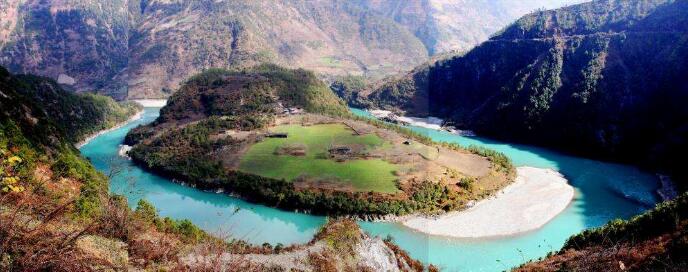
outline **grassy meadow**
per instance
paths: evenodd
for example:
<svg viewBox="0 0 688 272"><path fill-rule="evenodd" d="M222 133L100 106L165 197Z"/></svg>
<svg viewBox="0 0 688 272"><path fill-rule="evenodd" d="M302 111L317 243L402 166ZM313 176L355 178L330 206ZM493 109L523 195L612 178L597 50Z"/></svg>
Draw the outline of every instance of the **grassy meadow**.
<svg viewBox="0 0 688 272"><path fill-rule="evenodd" d="M305 176L317 179L344 183L351 186L357 191L373 191L387 193L394 193L398 191L395 182L397 178L393 173L400 167L379 159L355 160L348 160L344 162L337 162L327 157L329 148L334 145L349 145L354 144L363 145L367 150L382 146L384 142L381 138L373 134L361 135L354 135L352 130L342 124L324 124L311 126L289 125L278 126L270 130L274 132L288 133L288 138L268 138L252 146L242 158L239 169L244 172L250 173L272 178L283 179L291 181L300 176ZM277 155L275 151L282 146L305 146L306 152L305 156Z"/></svg>

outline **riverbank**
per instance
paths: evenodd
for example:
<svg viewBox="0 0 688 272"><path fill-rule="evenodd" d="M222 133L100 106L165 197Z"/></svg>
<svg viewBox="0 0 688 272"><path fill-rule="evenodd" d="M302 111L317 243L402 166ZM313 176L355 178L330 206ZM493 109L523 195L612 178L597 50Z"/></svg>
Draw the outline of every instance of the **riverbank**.
<svg viewBox="0 0 688 272"><path fill-rule="evenodd" d="M366 110L373 116L378 119L406 126L413 126L436 130L440 130L449 132L457 135L464 136L475 136L474 132L467 130L459 130L452 127L444 126L444 120L433 116L423 118L419 117L402 116L394 114L393 112L385 110Z"/></svg>
<svg viewBox="0 0 688 272"><path fill-rule="evenodd" d="M657 188L657 176L653 173L643 172L634 167L573 157L544 149L496 141L483 142L483 138L464 138L448 133L428 133L437 141L458 142L468 145L476 145L501 151L511 157L516 165L527 165L543 168L560 169L564 166L567 179L586 197L576 197L566 210L540 229L509 238L458 239L429 235L413 230L391 220L384 222L359 222L363 229L372 236L386 237L390 235L398 245L423 262L436 264L447 271L479 270L484 271L502 271L521 264L524 260L535 259L545 256L548 252L559 249L567 238L588 228L600 226L613 219L635 215L646 207L636 202L617 197L613 192L631 183L635 189L653 197ZM325 222L324 217L310 215L306 212L295 213L252 203L222 194L205 193L193 188L180 186L165 178L144 170L136 165L120 177L114 178L111 184L112 192L126 196L135 204L141 197L147 199L165 214L175 219L188 219L209 232L226 234L246 240L253 245L261 245L265 243L290 245L308 243ZM105 171L122 161L117 154L125 134L118 130L107 134L82 148L82 154L92 159L98 170ZM154 120L157 116L155 108L147 108L143 118L132 124L141 124ZM136 177L137 181L132 186L131 179L126 177Z"/></svg>
<svg viewBox="0 0 688 272"><path fill-rule="evenodd" d="M141 110L135 114L130 117L130 118L123 122L121 122L114 126L110 128L102 130L99 131L90 135L83 140L75 144L75 148L79 149L83 146L88 143L92 140L99 136L114 130L118 129L131 122L139 119L142 118L144 112L145 111Z"/></svg>
<svg viewBox="0 0 688 272"><path fill-rule="evenodd" d="M160 108L164 107L167 103L167 99L135 99L137 100L132 100L132 101L137 103L143 106L143 107Z"/></svg>
<svg viewBox="0 0 688 272"><path fill-rule="evenodd" d="M508 186L492 198L480 201L470 208L463 211L452 212L432 218L426 217L417 217L402 222L405 226L427 234L463 238L499 237L513 235L538 229L551 220L565 209L574 198L574 189L561 174L553 170L530 167L518 167L517 172L517 177L514 183Z"/></svg>

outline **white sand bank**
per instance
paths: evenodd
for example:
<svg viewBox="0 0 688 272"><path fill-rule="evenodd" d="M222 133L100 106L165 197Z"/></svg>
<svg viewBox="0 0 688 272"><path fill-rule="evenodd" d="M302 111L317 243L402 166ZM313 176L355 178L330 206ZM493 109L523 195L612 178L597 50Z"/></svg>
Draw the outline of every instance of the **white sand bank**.
<svg viewBox="0 0 688 272"><path fill-rule="evenodd" d="M121 144L118 153L119 156L129 159L132 159L128 156L128 152L134 147L127 145Z"/></svg>
<svg viewBox="0 0 688 272"><path fill-rule="evenodd" d="M402 116L398 116L394 115L391 111L383 110L368 110L374 117L379 118L392 117L398 121L414 126L436 130L447 130L452 133L463 136L475 136L474 132L467 130L459 130L451 128L447 128L443 126L444 120L439 118L430 116L425 118L418 117Z"/></svg>
<svg viewBox="0 0 688 272"><path fill-rule="evenodd" d="M143 106L144 107L154 107L159 108L163 107L167 104L167 100L165 99L139 99L135 100L131 100Z"/></svg>
<svg viewBox="0 0 688 272"><path fill-rule="evenodd" d="M561 174L553 170L528 167L518 167L517 172L517 177L514 183L505 188L493 198L482 200L469 209L462 211L453 212L433 218L421 217L415 217L403 222L405 226L427 234L464 238L473 238L503 236L507 236L534 230L543 226L566 208L574 197L574 189Z"/></svg>

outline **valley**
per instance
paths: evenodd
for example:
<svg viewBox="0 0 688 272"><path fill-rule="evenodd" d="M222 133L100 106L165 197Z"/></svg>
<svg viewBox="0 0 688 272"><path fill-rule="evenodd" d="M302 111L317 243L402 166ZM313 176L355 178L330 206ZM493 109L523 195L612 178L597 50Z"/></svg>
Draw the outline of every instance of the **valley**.
<svg viewBox="0 0 688 272"><path fill-rule="evenodd" d="M391 235L397 243L415 258L427 263L433 263L443 270L470 269L503 270L505 266L518 266L524 259L535 259L564 244L569 236L589 228L603 225L614 217L628 218L652 206L657 200L655 191L658 185L654 175L633 167L590 160L570 156L546 149L497 141L479 137L465 137L450 133L417 127L412 130L442 142L455 142L465 146L478 145L503 152L512 159L515 166L528 166L553 169L562 172L577 191L572 203L549 223L534 231L516 236L486 239L479 242L424 234L392 222L358 222L369 235L384 237ZM128 131L142 124L153 122L158 116L158 109L148 108L142 119L94 140L82 148L82 153L91 158L98 169L108 171L122 162L126 165L131 165L132 169L115 177L111 185L111 191L125 194L131 203L135 203L140 199L148 199L158 207L161 215L176 218L187 218L209 231L219 233L230 233L258 245L266 242L288 244L308 242L326 220L325 217L285 211L251 203L211 191L206 192L176 183L172 180L153 174L116 154ZM133 178L138 180L133 189L128 181ZM356 113L363 116L364 112L352 109ZM116 158L115 163L111 159L112 155Z"/></svg>
<svg viewBox="0 0 688 272"><path fill-rule="evenodd" d="M0 0L0 253L0 271L538 271L684 271L688 269L688 176L682 168L688 147L688 76L688 1L684 0L474 0L317 0L241 1L135 0L91 1Z"/></svg>
<svg viewBox="0 0 688 272"><path fill-rule="evenodd" d="M145 199L128 202L126 194L115 194L116 188L109 188L111 179L131 172L121 166L127 161L118 160L117 148L105 156L90 153L86 156L74 147L84 148L105 138L105 143L98 146L119 146L125 134L115 141L106 140L111 134L131 129L131 122L145 122L149 111L131 102L119 103L110 98L94 94L73 94L62 89L52 79L28 75L13 75L0 67L0 222L0 271L87 271L104 270L111 271L156 270L203 271L223 266L250 271L261 271L280 268L282 264L248 260L244 256L265 257L297 255L306 250L310 253L297 262L298 267L313 271L326 269L349 270L353 267L365 269L386 269L410 271L437 270L415 260L393 243L364 233L354 221L349 219L334 219L327 222L305 241L287 246L276 244L252 245L240 239L225 239L217 233L206 232L187 219L176 219L161 216L155 206ZM93 164L102 159L108 161L109 171L99 172ZM131 183L123 188L135 190L136 183Z"/></svg>

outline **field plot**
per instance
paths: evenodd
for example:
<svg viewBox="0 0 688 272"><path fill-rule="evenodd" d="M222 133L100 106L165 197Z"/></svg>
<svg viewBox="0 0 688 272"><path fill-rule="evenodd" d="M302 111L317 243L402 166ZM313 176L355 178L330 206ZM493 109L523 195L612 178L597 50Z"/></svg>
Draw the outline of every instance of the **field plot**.
<svg viewBox="0 0 688 272"><path fill-rule="evenodd" d="M283 125L269 129L273 133L286 133L288 138L267 138L251 146L241 159L239 170L250 173L272 178L283 179L290 181L298 180L308 182L316 182L354 191L372 191L384 193L395 193L399 190L396 185L397 177L394 173L402 166L394 164L375 158L361 158L370 152L385 145L384 140L374 134L357 135L348 127L339 123L308 126L294 125ZM334 154L340 156L347 156L348 159L334 158L332 154L338 152L346 154Z"/></svg>

